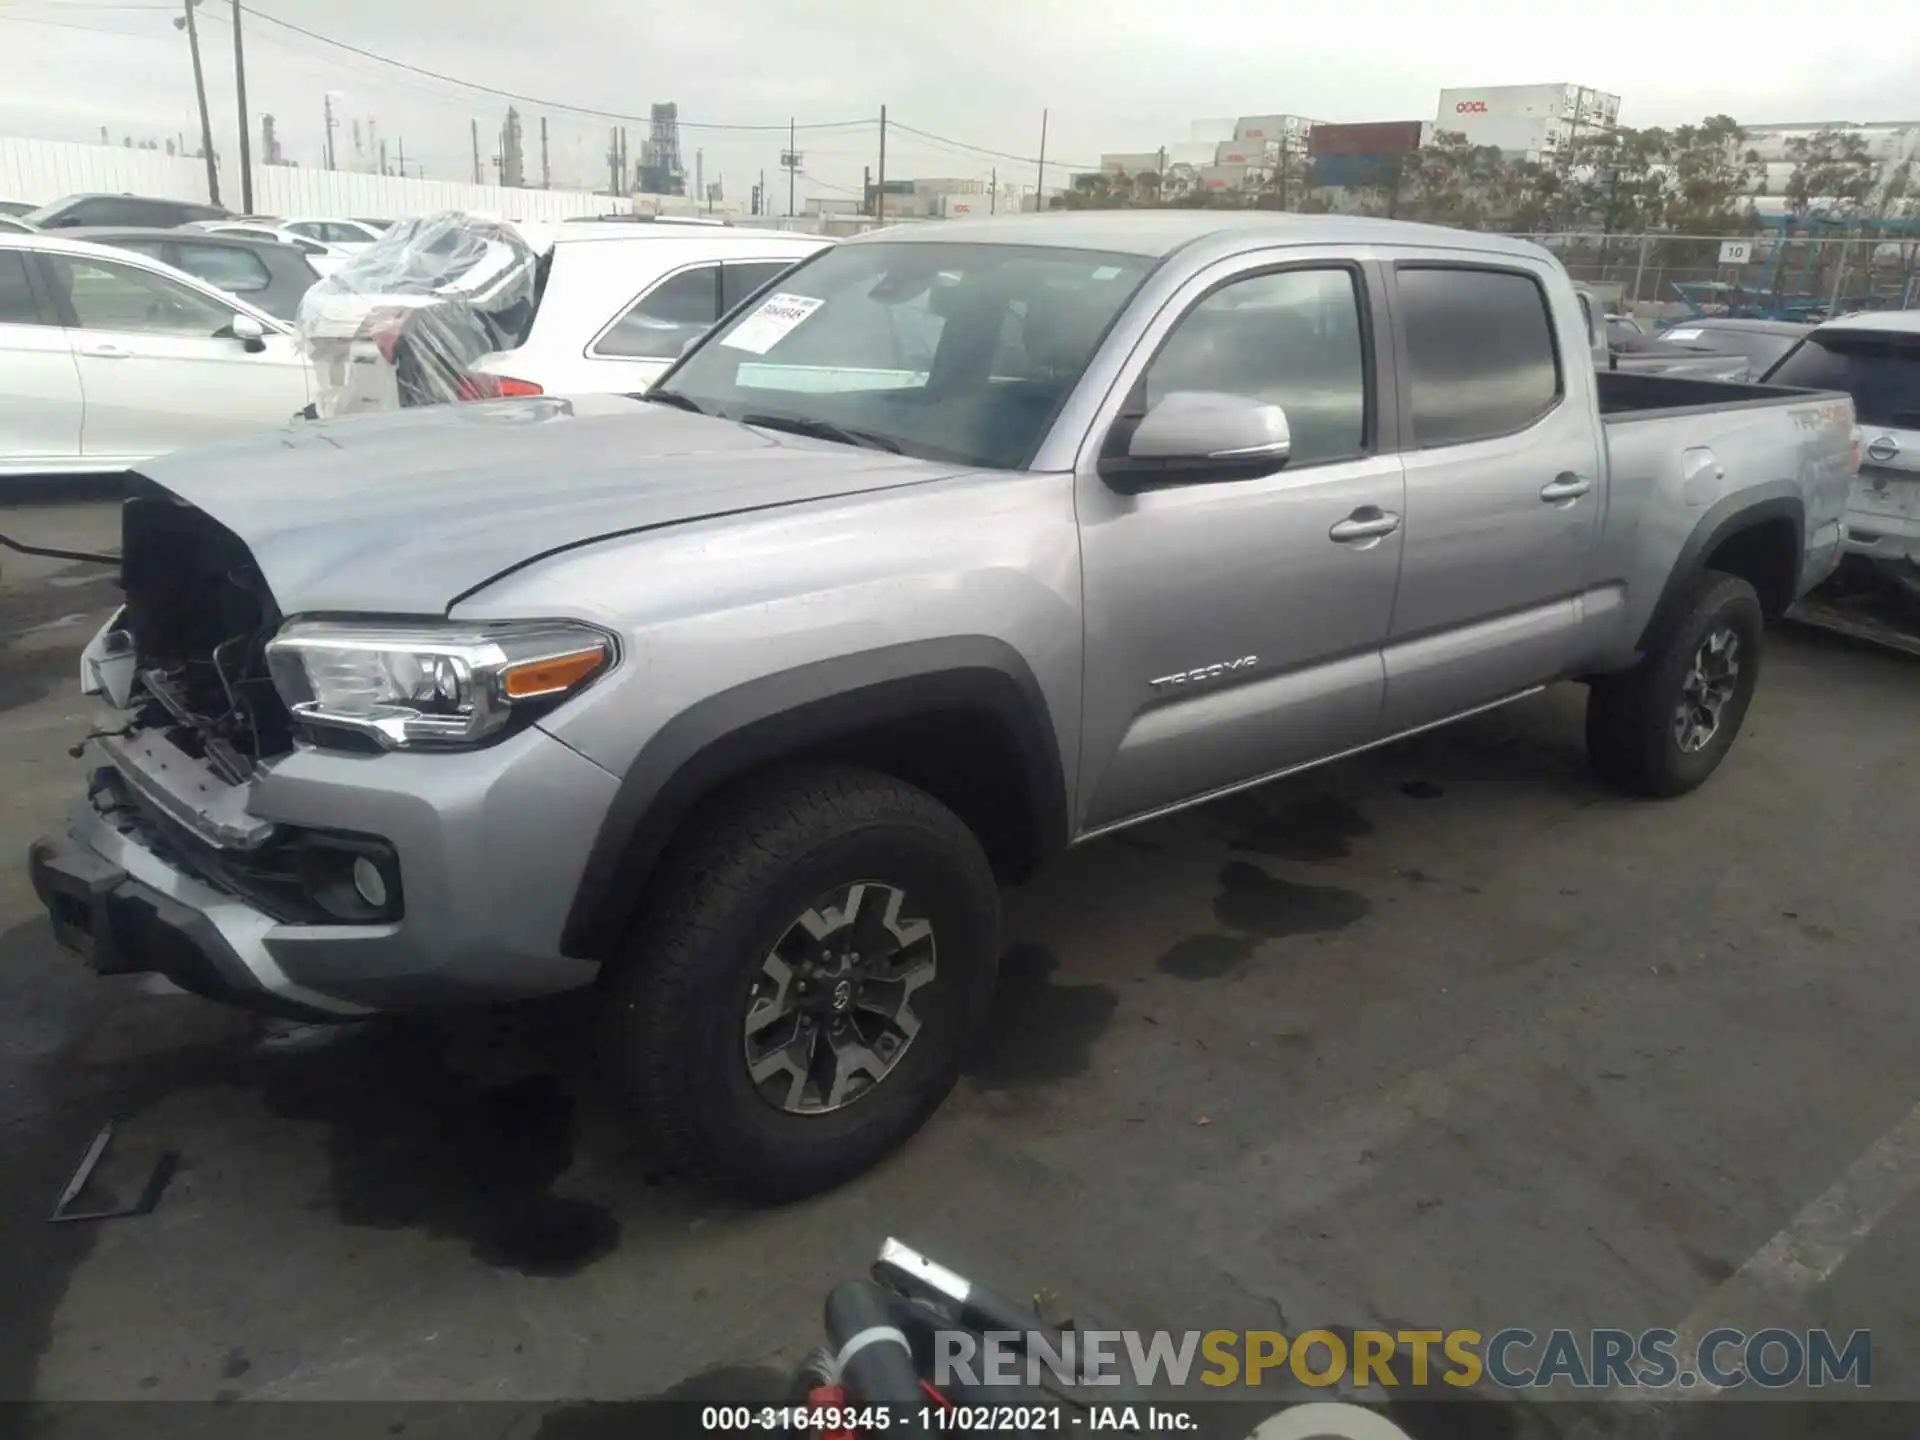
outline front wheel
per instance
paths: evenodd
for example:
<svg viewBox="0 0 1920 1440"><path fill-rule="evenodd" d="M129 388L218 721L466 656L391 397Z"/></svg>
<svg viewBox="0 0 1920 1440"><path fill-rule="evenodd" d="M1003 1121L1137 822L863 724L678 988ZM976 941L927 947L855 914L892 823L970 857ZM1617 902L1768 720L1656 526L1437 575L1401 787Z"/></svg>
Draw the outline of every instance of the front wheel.
<svg viewBox="0 0 1920 1440"><path fill-rule="evenodd" d="M986 857L968 827L926 792L887 776L854 768L825 766L768 774L721 798L696 820L609 978L608 1037L612 1073L669 1159L756 1199L785 1199L831 1186L865 1169L912 1134L945 1099L990 1005L998 950L998 895Z"/></svg>
<svg viewBox="0 0 1920 1440"><path fill-rule="evenodd" d="M1695 789L1715 771L1736 738L1758 682L1764 629L1762 609L1753 586L1739 577L1709 570L1697 578L1673 625L1632 671L1595 680L1589 694L1586 727L1589 763L1601 779L1633 793L1651 797L1673 797Z"/></svg>

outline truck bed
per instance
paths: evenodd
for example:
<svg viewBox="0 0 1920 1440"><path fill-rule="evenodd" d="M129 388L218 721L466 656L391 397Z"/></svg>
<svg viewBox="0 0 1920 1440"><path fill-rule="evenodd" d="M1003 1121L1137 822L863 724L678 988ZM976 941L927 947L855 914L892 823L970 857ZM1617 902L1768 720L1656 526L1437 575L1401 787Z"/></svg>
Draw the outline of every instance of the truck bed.
<svg viewBox="0 0 1920 1440"><path fill-rule="evenodd" d="M1602 371L1596 373L1600 413L1605 423L1626 422L1680 414L1764 407L1806 402L1829 392L1763 384L1702 379L1667 373L1639 374L1623 371ZM1845 398L1834 392L1833 399Z"/></svg>

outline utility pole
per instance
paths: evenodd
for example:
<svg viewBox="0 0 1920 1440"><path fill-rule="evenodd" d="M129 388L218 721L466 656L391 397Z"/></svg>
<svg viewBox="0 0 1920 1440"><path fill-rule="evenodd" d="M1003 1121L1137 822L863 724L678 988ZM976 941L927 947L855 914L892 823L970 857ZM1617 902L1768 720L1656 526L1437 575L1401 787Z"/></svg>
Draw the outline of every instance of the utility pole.
<svg viewBox="0 0 1920 1440"><path fill-rule="evenodd" d="M383 138L379 145L379 172L383 177L390 174L388 159L387 143Z"/></svg>
<svg viewBox="0 0 1920 1440"><path fill-rule="evenodd" d="M234 55L239 134L239 160L243 213L250 214L254 213L251 167L251 157L242 26L242 5L236 0L232 7Z"/></svg>
<svg viewBox="0 0 1920 1440"><path fill-rule="evenodd" d="M217 170L194 11L197 0L184 0L184 18L173 21L176 28L184 29L189 39L193 73L201 128L210 202L217 206L220 202Z"/></svg>
<svg viewBox="0 0 1920 1440"><path fill-rule="evenodd" d="M795 135L796 128L794 118L790 115L789 136L789 152L785 160L789 176L789 205L787 213L790 218L795 215L795 188L799 161Z"/></svg>
<svg viewBox="0 0 1920 1440"><path fill-rule="evenodd" d="M470 119L470 132L472 155L472 182L477 185L483 183L483 176L478 139L477 118Z"/></svg>
<svg viewBox="0 0 1920 1440"><path fill-rule="evenodd" d="M547 118L543 115L540 122L541 140L541 186L543 190L550 188L549 152L548 147L548 125Z"/></svg>
<svg viewBox="0 0 1920 1440"><path fill-rule="evenodd" d="M398 173L401 178L406 178L408 172L404 155L404 138L399 138L396 143Z"/></svg>
<svg viewBox="0 0 1920 1440"><path fill-rule="evenodd" d="M759 171L759 181L755 193L756 201L754 212L756 216L764 216L769 208L768 198L766 192L764 167Z"/></svg>
<svg viewBox="0 0 1920 1440"><path fill-rule="evenodd" d="M990 215L996 215L998 190L997 177L997 166L991 169L990 190Z"/></svg>
<svg viewBox="0 0 1920 1440"><path fill-rule="evenodd" d="M861 195L861 213L866 214L871 213L873 201L872 166L863 166L863 185Z"/></svg>
<svg viewBox="0 0 1920 1440"><path fill-rule="evenodd" d="M704 148L696 148L696 181L697 203L704 202L706 195L706 188L704 178Z"/></svg>
<svg viewBox="0 0 1920 1440"><path fill-rule="evenodd" d="M326 165L329 172L335 169L334 131L336 126L331 103L331 91L324 98L326 153Z"/></svg>
<svg viewBox="0 0 1920 1440"><path fill-rule="evenodd" d="M878 187L875 193L875 218L883 225L885 217L886 177L886 150L887 106L882 104L880 117L878 169L877 173Z"/></svg>
<svg viewBox="0 0 1920 1440"><path fill-rule="evenodd" d="M1044 174L1049 111L1043 108L1043 114L1036 185L1036 212L1044 212L1047 208L1044 186Z"/></svg>

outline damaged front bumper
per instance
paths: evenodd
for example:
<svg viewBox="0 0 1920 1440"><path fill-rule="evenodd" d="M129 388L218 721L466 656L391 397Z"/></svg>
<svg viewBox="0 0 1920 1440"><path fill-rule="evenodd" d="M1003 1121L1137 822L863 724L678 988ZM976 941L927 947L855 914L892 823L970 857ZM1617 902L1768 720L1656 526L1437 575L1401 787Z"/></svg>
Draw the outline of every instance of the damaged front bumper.
<svg viewBox="0 0 1920 1440"><path fill-rule="evenodd" d="M468 754L345 755L304 747L277 759L240 788L189 773L152 738L96 739L88 797L72 808L65 833L43 837L30 846L30 876L60 942L103 974L158 973L191 992L228 1003L310 1019L349 1019L373 1013L546 995L592 983L597 965L559 953L559 938L593 838L617 788L615 778L535 727ZM358 845L392 862L395 893L405 896L390 920L357 924L327 915L324 872L307 863L313 851L336 856ZM186 810L203 784L197 816Z"/></svg>

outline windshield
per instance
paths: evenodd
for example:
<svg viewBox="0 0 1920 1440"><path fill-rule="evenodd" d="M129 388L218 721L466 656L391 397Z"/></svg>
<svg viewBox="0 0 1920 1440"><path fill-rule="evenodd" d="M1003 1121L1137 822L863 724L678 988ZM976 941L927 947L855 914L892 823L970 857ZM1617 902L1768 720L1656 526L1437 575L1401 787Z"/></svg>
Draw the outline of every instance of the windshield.
<svg viewBox="0 0 1920 1440"><path fill-rule="evenodd" d="M1766 378L1768 383L1808 388L1841 390L1853 397L1857 419L1863 424L1902 429L1920 429L1920 336L1897 336L1883 333L1838 331L1809 337Z"/></svg>
<svg viewBox="0 0 1920 1440"><path fill-rule="evenodd" d="M1149 257L1070 249L972 243L866 242L824 250L722 325L674 370L657 392L690 400L706 412L737 420L758 415L833 427L908 454L992 468L1019 468L1029 463L1058 407L1073 389L1107 331L1153 266Z"/></svg>

